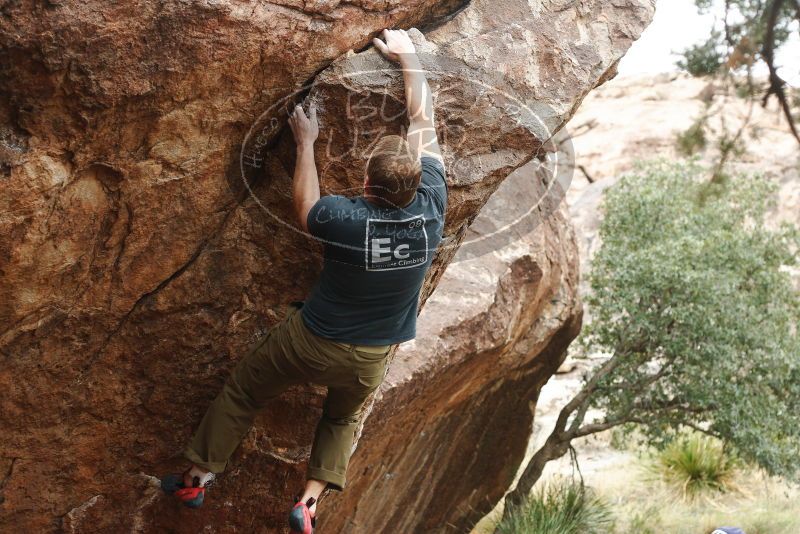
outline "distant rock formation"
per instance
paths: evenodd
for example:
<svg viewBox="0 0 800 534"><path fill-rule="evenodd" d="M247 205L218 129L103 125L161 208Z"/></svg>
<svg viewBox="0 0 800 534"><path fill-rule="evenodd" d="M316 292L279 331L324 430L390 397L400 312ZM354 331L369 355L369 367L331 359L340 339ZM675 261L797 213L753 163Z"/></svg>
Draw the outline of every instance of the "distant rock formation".
<svg viewBox="0 0 800 534"><path fill-rule="evenodd" d="M572 142L577 162L595 183L590 184L581 170L576 171L567 198L581 251L581 272L586 273L590 256L600 246L596 235L603 214L599 208L605 189L615 183L619 176L632 170L637 160L654 157L679 158L676 136L688 130L702 113L705 103L711 103L712 111L708 120L708 146L697 154L701 161L710 166L718 156L718 148L714 140L721 133L722 121L730 132L735 132L748 118L749 124L741 138L745 150L742 155L730 160L729 169L736 172L759 173L776 182L779 188L775 208L770 217L776 222L787 221L800 225L800 150L788 127L782 112L773 101L764 109L757 100L751 108L746 100L726 91L717 83L680 72L653 75L621 76L593 91L584 101L579 110L567 125L567 130L574 135Z"/></svg>
<svg viewBox="0 0 800 534"><path fill-rule="evenodd" d="M154 476L175 468L182 447L246 346L278 320L289 301L304 299L319 270L320 245L297 231L289 201L293 149L284 128L285 107L302 99L318 102L322 132L317 155L324 192L357 192L370 142L380 134L403 131L400 75L372 49L358 53L382 27L411 27L436 95L437 124L446 155L450 196L445 239L424 290L426 301L440 281L453 289L423 312L419 338L396 353L385 384L366 418L343 493L323 500L318 532L442 532L466 528L495 504L484 496L501 497L525 450L537 389L557 367L580 322L575 248L565 216L556 211L513 247L455 264L449 278L444 271L480 210L506 177L527 163L546 160L543 144L568 121L589 90L615 75L615 65L653 16L654 0L597 0L532 4L524 0L244 2L22 1L3 6L0 21L0 282L0 531L85 532L283 532L291 497L300 486L325 389L297 386L273 402L259 419L201 510L191 512L160 496Z"/></svg>

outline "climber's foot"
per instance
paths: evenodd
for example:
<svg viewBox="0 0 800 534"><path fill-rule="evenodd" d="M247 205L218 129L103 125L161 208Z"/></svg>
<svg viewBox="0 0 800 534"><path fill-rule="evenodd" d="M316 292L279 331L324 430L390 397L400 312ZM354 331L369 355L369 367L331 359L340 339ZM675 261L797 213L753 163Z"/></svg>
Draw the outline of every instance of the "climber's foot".
<svg viewBox="0 0 800 534"><path fill-rule="evenodd" d="M203 504L206 488L213 484L215 477L213 473L202 470L196 466L193 466L182 474L170 474L162 478L161 483L162 490L167 494L176 496L185 506L192 508L198 508Z"/></svg>
<svg viewBox="0 0 800 534"><path fill-rule="evenodd" d="M315 525L315 511L313 510L316 499L310 496L304 503L301 499L301 495L296 495L295 500L296 502L289 516L289 524L292 534L313 534Z"/></svg>

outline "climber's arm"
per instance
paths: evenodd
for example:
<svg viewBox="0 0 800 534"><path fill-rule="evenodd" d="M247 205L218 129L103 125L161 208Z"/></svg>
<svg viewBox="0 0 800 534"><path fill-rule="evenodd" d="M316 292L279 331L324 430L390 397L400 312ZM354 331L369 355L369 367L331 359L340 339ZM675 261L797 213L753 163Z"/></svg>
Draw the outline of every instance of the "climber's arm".
<svg viewBox="0 0 800 534"><path fill-rule="evenodd" d="M426 79L425 74L412 42L405 30L387 30L383 31L384 42L377 38L373 39L374 45L388 58L399 63L403 72L406 102L409 124L407 139L411 147L419 157L426 156L442 159L434 123L432 94Z"/></svg>
<svg viewBox="0 0 800 534"><path fill-rule="evenodd" d="M406 100L409 119L409 127L407 135L407 139L411 147L419 157L426 156L442 159L441 153L434 124L432 95L419 59L415 53L401 57L400 61L404 75Z"/></svg>
<svg viewBox="0 0 800 534"><path fill-rule="evenodd" d="M297 147L296 160L293 182L293 195L295 211L303 230L308 232L307 221L308 212L320 197L319 181L314 158L314 143L318 135L319 130L316 115L316 107L312 105L307 118L301 106L297 105L294 112L289 119L289 124L292 130Z"/></svg>

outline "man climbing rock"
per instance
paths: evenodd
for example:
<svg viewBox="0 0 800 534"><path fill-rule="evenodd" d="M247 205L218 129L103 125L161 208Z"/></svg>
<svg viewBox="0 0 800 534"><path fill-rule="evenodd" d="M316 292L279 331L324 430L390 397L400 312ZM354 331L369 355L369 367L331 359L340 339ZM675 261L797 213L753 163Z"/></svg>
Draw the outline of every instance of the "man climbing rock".
<svg viewBox="0 0 800 534"><path fill-rule="evenodd" d="M388 354L394 345L415 338L419 292L442 236L447 197L442 160L434 126L432 96L413 44L404 30L384 30L382 39L372 41L385 56L402 67L409 124L406 138L392 134L376 141L366 165L363 196L351 198L333 194L321 197L313 149L319 130L314 106L307 117L299 104L288 120L298 149L293 184L295 210L302 228L325 244L322 274L305 302L294 302L287 316L267 332L238 363L224 387L209 408L183 454L193 464L182 474L170 475L161 480L164 490L179 497L189 507L199 507L216 472L220 474L264 403L294 384L311 382L327 386L328 391L311 450L305 488L288 516L292 532L311 533L315 524L316 502L325 488L343 492L356 427L367 397L380 386L386 373Z"/></svg>

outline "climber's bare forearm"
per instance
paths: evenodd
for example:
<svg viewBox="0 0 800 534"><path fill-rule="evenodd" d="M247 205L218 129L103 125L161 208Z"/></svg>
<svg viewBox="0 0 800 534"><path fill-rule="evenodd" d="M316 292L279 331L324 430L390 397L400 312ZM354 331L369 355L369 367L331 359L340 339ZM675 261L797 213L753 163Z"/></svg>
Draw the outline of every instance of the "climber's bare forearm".
<svg viewBox="0 0 800 534"><path fill-rule="evenodd" d="M291 128L297 148L295 169L293 181L293 197L295 211L302 229L307 232L307 217L310 210L320 197L319 182L314 157L314 145L319 133L319 127L316 112L316 107L313 103L309 109L309 117L304 112L299 103L290 115L288 123Z"/></svg>
<svg viewBox="0 0 800 534"><path fill-rule="evenodd" d="M406 106L409 119L409 127L407 138L409 144L418 157L429 156L441 159L441 153L435 131L433 112L433 98L421 63L416 53L416 49L408 34L405 30L391 30L387 29L382 32L384 41L377 37L373 39L373 43L380 52L390 60L399 63L403 73L405 88Z"/></svg>
<svg viewBox="0 0 800 534"><path fill-rule="evenodd" d="M293 181L293 194L295 211L299 220L300 224L304 231L308 231L307 224L307 216L310 209L320 199L320 193L318 176L314 158L313 144L309 146L298 145L297 150L297 157Z"/></svg>
<svg viewBox="0 0 800 534"><path fill-rule="evenodd" d="M428 84L421 62L416 54L404 54L400 56L399 62L403 72L405 87L406 104L409 121L409 127L407 139L412 149L420 156L429 156L441 159L441 153L436 133L433 113L433 102L432 93Z"/></svg>
<svg viewBox="0 0 800 534"><path fill-rule="evenodd" d="M420 123L433 121L433 109L429 86L421 63L416 53L408 53L400 55L399 63L403 73L407 113L410 121Z"/></svg>

